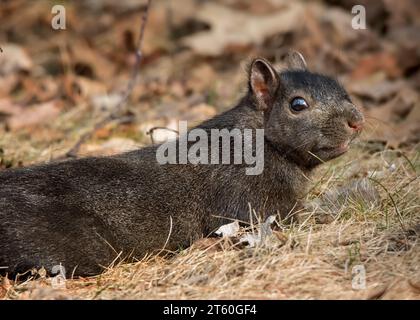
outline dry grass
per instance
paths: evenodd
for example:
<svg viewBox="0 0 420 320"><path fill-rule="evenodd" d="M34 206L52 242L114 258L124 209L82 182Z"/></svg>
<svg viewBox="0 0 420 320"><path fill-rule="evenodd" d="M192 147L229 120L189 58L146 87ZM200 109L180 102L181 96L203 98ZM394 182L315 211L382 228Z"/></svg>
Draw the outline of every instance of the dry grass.
<svg viewBox="0 0 420 320"><path fill-rule="evenodd" d="M258 299L420 299L420 205L418 173L420 169L420 159L418 150L372 152L360 146L342 158L323 166L318 172L314 181L314 187L308 197L309 202L334 186L345 185L351 179L364 176L373 177L381 198L380 202L371 206L355 201L335 213L332 221L326 224L318 224L316 212L302 212L300 224L288 225L278 224L276 232L257 248L239 248L228 239L202 239L186 250L163 257L148 257L134 264L123 264L110 268L100 276L90 278L67 280L65 289L54 289L51 285L51 279L43 278L16 283L4 279L0 292L7 299ZM366 270L366 289L357 290L352 288L352 266L363 265Z"/></svg>

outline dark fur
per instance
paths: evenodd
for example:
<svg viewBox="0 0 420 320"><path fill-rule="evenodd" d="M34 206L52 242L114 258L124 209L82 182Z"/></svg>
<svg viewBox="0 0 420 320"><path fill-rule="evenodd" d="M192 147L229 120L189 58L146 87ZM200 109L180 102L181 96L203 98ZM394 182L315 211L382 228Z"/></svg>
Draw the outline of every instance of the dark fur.
<svg viewBox="0 0 420 320"><path fill-rule="evenodd" d="M336 146L352 135L346 127L349 118L362 118L361 114L352 106L344 89L333 79L305 71L289 70L278 75L280 84L274 91L272 104L269 110L262 112L251 88L247 94L236 107L201 124L200 128L265 128L265 164L263 174L254 176L245 176L244 165L159 165L155 159L156 145L116 156L86 158L19 169L7 170L0 173L0 266L8 266L2 270L10 273L23 272L34 267L45 267L49 272L54 265L62 264L67 269L67 274L86 275L96 274L115 259L121 250L124 256L142 258L146 253L163 248L168 237L172 217L172 228L166 249L173 250L190 245L193 240L209 234L222 224L230 221L213 215L249 221L249 205L262 216L278 214L283 218L290 213L307 191L307 177L313 168L321 162L308 154L306 150L318 151L321 158L328 160L336 156L333 152L329 153L319 146ZM296 93L312 103L311 109L300 115L293 115L289 109L289 101Z"/></svg>

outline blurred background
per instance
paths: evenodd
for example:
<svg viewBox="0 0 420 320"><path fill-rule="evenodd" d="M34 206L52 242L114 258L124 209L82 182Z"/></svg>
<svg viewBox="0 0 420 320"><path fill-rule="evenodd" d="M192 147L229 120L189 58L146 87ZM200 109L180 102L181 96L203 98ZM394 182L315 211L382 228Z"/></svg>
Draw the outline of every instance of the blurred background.
<svg viewBox="0 0 420 320"><path fill-rule="evenodd" d="M149 130L155 126L176 129L178 120L189 120L192 125L231 107L246 88L246 64L252 57L263 56L282 68L282 58L289 49L298 50L304 55L311 70L336 76L345 86L355 103L362 107L367 117L367 127L361 139L372 151L387 148L417 148L420 138L420 1L360 0L291 1L279 0L221 0L217 1L193 0L172 1L154 0L150 9L142 50L143 58L138 80L125 107L116 119L95 131L92 137L82 145L79 154L110 154L127 150L150 143ZM64 154L82 134L91 131L94 125L114 110L125 90L135 63L135 49L146 1L132 0L38 1L22 0L0 0L0 143L0 168L14 167L51 159ZM352 29L352 7L357 4L363 5L366 11L366 29ZM50 11L56 3L65 6L66 29L53 30L51 23L55 15ZM154 131L155 140L164 139L170 131L162 129Z"/></svg>

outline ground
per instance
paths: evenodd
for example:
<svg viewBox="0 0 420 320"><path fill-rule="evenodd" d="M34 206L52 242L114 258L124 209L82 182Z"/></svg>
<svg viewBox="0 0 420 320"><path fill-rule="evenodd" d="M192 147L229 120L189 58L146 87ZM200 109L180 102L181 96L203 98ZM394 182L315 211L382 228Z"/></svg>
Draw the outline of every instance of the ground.
<svg viewBox="0 0 420 320"><path fill-rule="evenodd" d="M253 248L239 246L234 240L227 238L202 239L188 249L162 257L150 256L137 263L112 266L103 274L96 277L68 280L64 284L65 288L53 287L51 277L17 283L3 279L3 296L12 299L292 299L420 299L420 249L419 245L420 223L418 212L420 206L418 183L416 179L420 165L419 153L407 151L404 155L391 151L370 152L356 147L341 159L323 167L314 179L315 188L308 198L316 197L324 190L345 182L351 177L368 175L375 176L381 201L368 209L357 202L343 208L331 222L320 224L314 212L302 212L302 222L293 226L282 225L262 244ZM366 287L358 287L356 271L361 265L366 271Z"/></svg>

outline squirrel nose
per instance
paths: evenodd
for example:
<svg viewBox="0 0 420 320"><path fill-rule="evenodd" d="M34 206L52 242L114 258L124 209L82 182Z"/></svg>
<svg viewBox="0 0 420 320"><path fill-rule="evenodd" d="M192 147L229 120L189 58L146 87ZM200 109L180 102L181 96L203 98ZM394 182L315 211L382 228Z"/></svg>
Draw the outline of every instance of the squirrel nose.
<svg viewBox="0 0 420 320"><path fill-rule="evenodd" d="M362 130L364 121L362 120L358 120L356 121L352 120L348 120L347 122L349 127L355 131L358 132Z"/></svg>
<svg viewBox="0 0 420 320"><path fill-rule="evenodd" d="M348 128L353 132L359 132L362 130L364 123L364 117L360 110L354 105L353 104L349 104L348 106L346 115Z"/></svg>

